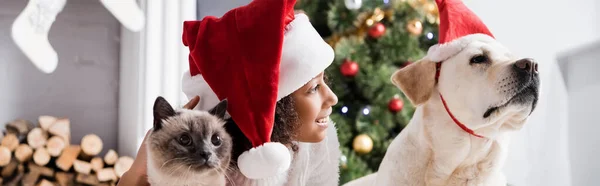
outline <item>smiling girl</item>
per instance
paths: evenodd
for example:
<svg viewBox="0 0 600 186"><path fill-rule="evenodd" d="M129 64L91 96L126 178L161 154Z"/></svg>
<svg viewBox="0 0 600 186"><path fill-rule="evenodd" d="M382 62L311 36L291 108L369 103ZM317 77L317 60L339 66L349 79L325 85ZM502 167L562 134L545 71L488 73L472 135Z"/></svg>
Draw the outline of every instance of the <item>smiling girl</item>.
<svg viewBox="0 0 600 186"><path fill-rule="evenodd" d="M329 119L333 106L338 102L337 98L325 82L323 72L333 61L334 51L317 33L304 14L294 14L293 9L296 0L254 0L248 5L232 9L220 18L207 17L200 21L188 21L184 22L183 43L190 48L189 64L191 69L183 77L183 91L189 98L200 96L202 100L195 109L206 110L216 105L220 100L227 99L229 118L225 127L232 136L233 144L231 166L227 173L228 185L248 186L257 185L324 185L328 186L338 185L339 173L339 143L334 125ZM138 154L138 158L130 170L122 179L122 183L147 184L136 180L127 183L128 179L146 175L143 169L135 166L144 160Z"/></svg>
<svg viewBox="0 0 600 186"><path fill-rule="evenodd" d="M334 51L318 34L304 14L294 14L293 9L296 0L254 0L248 5L230 10L221 18L207 17L200 21L188 21L184 23L183 43L190 48L190 72L185 74L183 82L184 91L189 98L200 94L202 102L199 107L204 110L211 108L221 100L228 99L228 112L231 117L225 125L233 140L232 165L228 175L231 185L338 185L339 171L338 159L340 155L336 131L328 116L332 113L332 106L338 102L337 98L325 82L323 72L333 61Z"/></svg>

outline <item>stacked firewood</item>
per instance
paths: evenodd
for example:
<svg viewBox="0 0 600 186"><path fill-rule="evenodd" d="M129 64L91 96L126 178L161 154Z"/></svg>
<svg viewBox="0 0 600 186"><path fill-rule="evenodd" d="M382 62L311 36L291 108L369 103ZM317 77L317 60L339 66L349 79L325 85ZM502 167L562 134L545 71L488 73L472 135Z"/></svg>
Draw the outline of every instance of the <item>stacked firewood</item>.
<svg viewBox="0 0 600 186"><path fill-rule="evenodd" d="M99 153L103 150L103 141L96 134L89 134L83 137L80 144L71 144L70 120L66 118L58 118L51 116L40 116L37 125L29 121L20 119L7 123L5 127L5 132L0 132L0 183L4 185L45 186L101 185L115 185L120 177L129 169L133 162L133 158L126 156L119 157L115 150L111 149L102 157Z"/></svg>

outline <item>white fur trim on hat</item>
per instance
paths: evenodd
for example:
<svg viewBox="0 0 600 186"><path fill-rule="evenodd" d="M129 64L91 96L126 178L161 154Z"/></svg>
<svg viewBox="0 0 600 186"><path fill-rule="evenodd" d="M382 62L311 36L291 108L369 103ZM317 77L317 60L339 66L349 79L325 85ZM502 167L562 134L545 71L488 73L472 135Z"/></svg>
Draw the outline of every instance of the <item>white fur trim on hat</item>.
<svg viewBox="0 0 600 186"><path fill-rule="evenodd" d="M442 44L437 44L430 47L425 57L434 62L441 62L459 53L463 49L471 43L475 41L483 42L488 43L495 41L495 39L485 34L471 34L456 39L450 42Z"/></svg>
<svg viewBox="0 0 600 186"><path fill-rule="evenodd" d="M284 145L280 143L274 142L269 142L256 147L244 152L239 156L237 161L240 172L248 178L253 179L262 179L272 177L286 172L290 166L291 162L291 155L289 149Z"/></svg>
<svg viewBox="0 0 600 186"><path fill-rule="evenodd" d="M209 110L215 106L219 103L219 99L204 79L202 75L198 74L198 75L192 77L188 69L183 75L182 80L182 90L186 96L190 99L197 95L200 97L200 103L194 108L198 110L202 110L206 111Z"/></svg>
<svg viewBox="0 0 600 186"><path fill-rule="evenodd" d="M322 38L314 28L305 14L296 14L294 20L286 26L287 29L284 37L280 67L279 89L277 99L278 100L292 93L303 86L326 69L333 61L335 54L333 50Z"/></svg>

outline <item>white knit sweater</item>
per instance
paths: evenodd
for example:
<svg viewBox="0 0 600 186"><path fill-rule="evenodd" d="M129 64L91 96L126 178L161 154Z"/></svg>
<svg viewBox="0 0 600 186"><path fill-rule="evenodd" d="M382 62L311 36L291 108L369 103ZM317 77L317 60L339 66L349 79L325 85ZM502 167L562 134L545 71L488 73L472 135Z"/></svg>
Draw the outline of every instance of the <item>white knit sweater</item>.
<svg viewBox="0 0 600 186"><path fill-rule="evenodd" d="M327 131L327 136L322 142L316 143L307 143L297 142L298 146L298 152L293 152L290 148L290 152L293 158L289 169L286 173L274 178L259 180L252 180L245 177L239 172L234 172L228 175L228 186L337 186L339 182L339 158L341 155L337 133L334 123L330 121Z"/></svg>

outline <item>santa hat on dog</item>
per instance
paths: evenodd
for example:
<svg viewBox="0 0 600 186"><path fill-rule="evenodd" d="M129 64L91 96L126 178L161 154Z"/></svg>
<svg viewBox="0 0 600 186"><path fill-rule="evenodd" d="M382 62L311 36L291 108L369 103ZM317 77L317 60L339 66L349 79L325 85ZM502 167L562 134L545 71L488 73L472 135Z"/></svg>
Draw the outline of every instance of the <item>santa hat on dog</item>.
<svg viewBox="0 0 600 186"><path fill-rule="evenodd" d="M251 179L260 179L278 175L287 171L291 162L291 154L287 147L280 143L270 141L273 128L276 102L304 85L323 71L332 63L334 56L333 50L318 34L304 14L295 15L293 11L295 0L254 0L250 4L230 10L220 18L207 17L200 21L184 21L183 42L190 50L189 63L190 73L183 76L183 91L189 96L214 94L219 100L228 99L228 113L252 144L253 148L239 156L237 163L242 174Z"/></svg>
<svg viewBox="0 0 600 186"><path fill-rule="evenodd" d="M473 41L490 42L495 41L494 37L483 22L469 9L465 6L461 0L435 0L439 11L440 20L439 29L439 39L437 44L429 48L426 58L427 58L435 62L441 62L453 56L461 51L465 47Z"/></svg>

